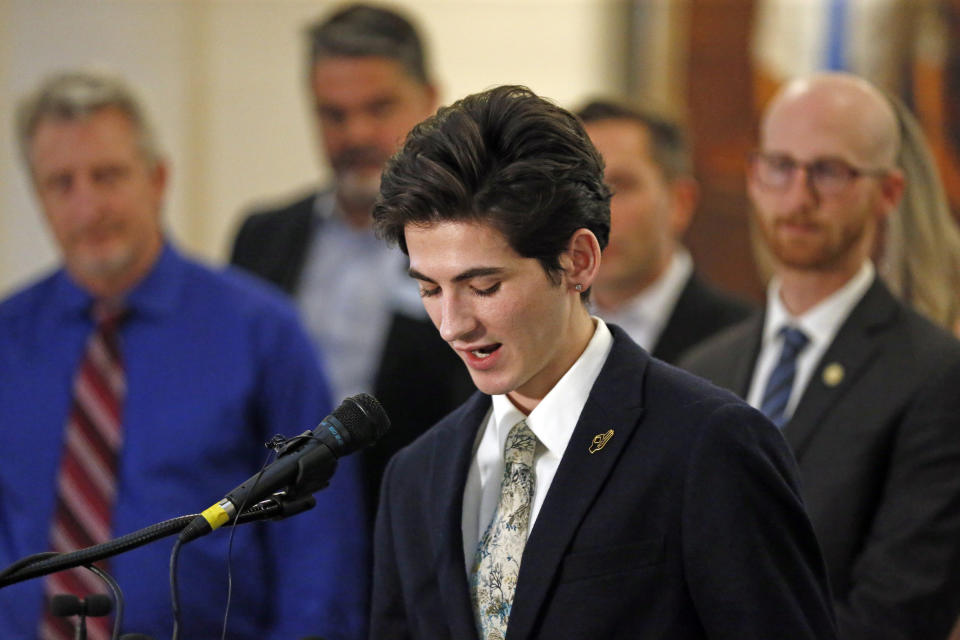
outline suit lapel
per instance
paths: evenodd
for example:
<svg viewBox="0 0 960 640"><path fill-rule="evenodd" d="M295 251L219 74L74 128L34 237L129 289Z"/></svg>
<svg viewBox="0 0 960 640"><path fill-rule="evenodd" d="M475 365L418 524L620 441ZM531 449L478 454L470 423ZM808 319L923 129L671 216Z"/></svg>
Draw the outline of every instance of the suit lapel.
<svg viewBox="0 0 960 640"><path fill-rule="evenodd" d="M433 454L431 483L436 490L438 498L432 506L432 522L436 523L431 532L439 587L444 604L444 614L450 626L452 638L462 639L477 638L477 633L470 600L463 546L462 527L463 493L477 432L490 406L490 397L478 392L469 399L460 412L461 416L447 427L442 437L437 438Z"/></svg>
<svg viewBox="0 0 960 640"><path fill-rule="evenodd" d="M525 548L507 634L509 638L530 638L536 620L558 571L563 557L582 520L629 441L643 413L638 399L649 357L618 328L610 326L616 342L593 388L562 459ZM596 435L606 433L611 428L615 433L600 451L590 454L589 449ZM637 399L633 404L624 399Z"/></svg>
<svg viewBox="0 0 960 640"><path fill-rule="evenodd" d="M853 386L882 348L882 342L877 340L876 333L895 319L898 305L887 288L877 278L860 302L856 305L817 365L791 419L784 427L784 434L796 456L799 460L815 433L825 425L827 411Z"/></svg>
<svg viewBox="0 0 960 640"><path fill-rule="evenodd" d="M291 212L287 235L282 243L278 243L275 248L282 254L278 254L276 264L281 265L283 272L278 275L280 286L289 293L293 294L297 292L306 263L309 249L321 221L314 211L315 201L318 196L314 195L298 204L295 209Z"/></svg>
<svg viewBox="0 0 960 640"><path fill-rule="evenodd" d="M743 329L742 349L737 353L729 369L729 378L722 382L716 381L720 384L745 399L749 392L756 361L759 354L764 328L764 313L756 313L745 322Z"/></svg>
<svg viewBox="0 0 960 640"><path fill-rule="evenodd" d="M696 317L696 299L700 292L700 285L695 275L691 274L686 283L651 353L656 357L668 361L673 361L679 356L687 345L685 343L697 328L692 320Z"/></svg>

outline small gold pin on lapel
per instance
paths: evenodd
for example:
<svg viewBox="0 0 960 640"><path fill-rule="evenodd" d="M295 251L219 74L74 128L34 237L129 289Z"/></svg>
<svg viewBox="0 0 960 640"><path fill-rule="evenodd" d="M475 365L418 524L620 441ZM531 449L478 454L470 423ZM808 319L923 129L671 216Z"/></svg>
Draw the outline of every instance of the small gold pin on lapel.
<svg viewBox="0 0 960 640"><path fill-rule="evenodd" d="M845 369L840 363L834 362L829 364L823 369L822 376L823 383L830 387L835 387L841 383L845 375Z"/></svg>
<svg viewBox="0 0 960 640"><path fill-rule="evenodd" d="M589 453L592 454L600 451L613 436L615 431L611 429L604 433L597 434L593 439L589 449Z"/></svg>

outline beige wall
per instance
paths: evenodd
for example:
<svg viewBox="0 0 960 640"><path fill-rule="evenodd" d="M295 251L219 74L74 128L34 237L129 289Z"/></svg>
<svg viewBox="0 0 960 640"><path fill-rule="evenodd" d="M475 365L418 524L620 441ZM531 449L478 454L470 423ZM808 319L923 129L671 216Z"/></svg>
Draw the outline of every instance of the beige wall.
<svg viewBox="0 0 960 640"><path fill-rule="evenodd" d="M46 73L67 66L96 65L109 67L131 80L146 100L172 164L172 187L167 207L168 228L179 244L209 260L223 260L241 211L256 202L276 200L325 178L324 162L317 151L302 84L302 26L331 7L332 2L281 0L0 0L0 118L0 297L55 263L55 256L17 157L11 130L13 101ZM395 3L416 17L426 34L444 103L496 84L521 83L567 106L595 93L609 93L619 89L626 28L620 22L623 3L617 0L407 0Z"/></svg>

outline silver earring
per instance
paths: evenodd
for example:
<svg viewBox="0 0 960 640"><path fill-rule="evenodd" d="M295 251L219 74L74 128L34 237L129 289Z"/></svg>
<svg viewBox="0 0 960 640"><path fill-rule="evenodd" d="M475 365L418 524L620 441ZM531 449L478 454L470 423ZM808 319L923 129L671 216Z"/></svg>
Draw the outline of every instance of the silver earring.
<svg viewBox="0 0 960 640"><path fill-rule="evenodd" d="M583 285L578 283L578 284L575 285L575 290L579 292L582 292L583 288Z"/></svg>

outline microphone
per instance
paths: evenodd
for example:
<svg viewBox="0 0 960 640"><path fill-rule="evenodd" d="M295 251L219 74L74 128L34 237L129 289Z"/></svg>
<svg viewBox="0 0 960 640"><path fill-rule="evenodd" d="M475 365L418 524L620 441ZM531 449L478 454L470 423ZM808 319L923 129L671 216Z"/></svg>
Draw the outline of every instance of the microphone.
<svg viewBox="0 0 960 640"><path fill-rule="evenodd" d="M254 505L282 489L293 488L299 493L311 493L325 487L336 469L337 459L373 443L386 432L390 425L389 419L379 402L371 395L362 393L347 398L314 429L289 440L280 451L276 460L227 494L222 500L205 510L182 531L179 537L181 544L202 536L232 521L241 505Z"/></svg>

